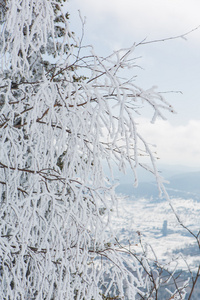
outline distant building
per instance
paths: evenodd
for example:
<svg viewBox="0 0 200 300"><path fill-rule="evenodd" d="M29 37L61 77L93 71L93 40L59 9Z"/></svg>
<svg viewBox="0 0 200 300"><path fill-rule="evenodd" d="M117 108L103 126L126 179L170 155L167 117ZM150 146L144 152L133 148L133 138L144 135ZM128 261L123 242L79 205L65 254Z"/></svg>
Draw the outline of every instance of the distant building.
<svg viewBox="0 0 200 300"><path fill-rule="evenodd" d="M163 224L162 231L163 236L167 236L167 220L164 220Z"/></svg>

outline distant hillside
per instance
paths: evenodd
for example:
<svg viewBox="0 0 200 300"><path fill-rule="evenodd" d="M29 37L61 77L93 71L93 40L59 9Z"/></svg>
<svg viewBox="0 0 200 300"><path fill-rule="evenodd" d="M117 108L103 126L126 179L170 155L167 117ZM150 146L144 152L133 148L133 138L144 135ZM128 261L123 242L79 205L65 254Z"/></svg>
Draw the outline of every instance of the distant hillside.
<svg viewBox="0 0 200 300"><path fill-rule="evenodd" d="M173 176L174 177L169 178L170 184L170 188L172 188L187 191L187 192L198 193L200 192L200 172L188 172L190 173L185 173Z"/></svg>
<svg viewBox="0 0 200 300"><path fill-rule="evenodd" d="M190 172L186 173L183 173L175 175L167 179L170 183L171 184L166 184L166 188L170 196L177 197L186 198L184 199L192 198L198 200L200 199L200 172ZM138 188L134 188L133 184L127 183L127 184L123 182L117 188L117 193L125 194L126 195L138 197L152 198L157 198L159 195L159 193L155 182L139 182Z"/></svg>

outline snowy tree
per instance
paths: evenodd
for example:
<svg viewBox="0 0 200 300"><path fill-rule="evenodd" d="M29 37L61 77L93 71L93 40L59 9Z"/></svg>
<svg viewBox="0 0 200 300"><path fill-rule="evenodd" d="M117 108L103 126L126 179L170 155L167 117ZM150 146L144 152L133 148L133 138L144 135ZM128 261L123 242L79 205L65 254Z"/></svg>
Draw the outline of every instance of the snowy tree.
<svg viewBox="0 0 200 300"><path fill-rule="evenodd" d="M154 110L152 122L158 117L164 118L162 110L172 111L171 107L154 88L145 90L137 86L130 80L120 78L121 70L134 68L135 62L133 55L135 46L115 52L106 58L98 57L91 47L84 48L69 29L68 14L64 13L62 7L62 0L1 0L1 28L0 49L1 53L0 94L0 223L0 299L90 299L134 299L139 295L145 299L153 299L153 289L158 282L154 282L150 267L142 253L137 255L121 246L116 240L111 226L112 212L117 203L112 175L112 167L114 163L124 172L128 165L132 168L135 185L137 185L137 167L140 166L155 174L161 193L163 189L163 183L157 172L154 156L149 146L139 133L135 119L142 105L150 106ZM149 165L142 164L142 156L149 156ZM109 167L110 173L109 178L105 175L104 165ZM179 292L176 299L182 299L185 290Z"/></svg>

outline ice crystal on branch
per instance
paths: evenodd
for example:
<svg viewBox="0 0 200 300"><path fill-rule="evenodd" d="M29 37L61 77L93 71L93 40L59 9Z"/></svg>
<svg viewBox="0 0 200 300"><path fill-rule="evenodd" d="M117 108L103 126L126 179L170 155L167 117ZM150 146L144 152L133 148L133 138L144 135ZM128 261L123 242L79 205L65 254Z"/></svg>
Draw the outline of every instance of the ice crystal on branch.
<svg viewBox="0 0 200 300"><path fill-rule="evenodd" d="M8 0L2 2L5 8L1 28L1 63L0 86L1 93L0 104L0 141L1 145L0 158L0 258L0 298L6 299L135 299L137 293L144 294L144 290L151 294L152 285L145 271L145 258L137 257L114 242L110 225L111 211L116 202L114 186L106 180L103 167L105 161L112 170L112 159L120 170L125 170L127 165L131 166L137 182L136 169L139 164L145 167L140 160L143 153L149 156L152 166L151 170L158 178L153 156L147 144L139 133L134 119L140 103L150 105L155 111L153 121L157 116L162 117L162 109L172 109L157 92L152 89L146 91L125 80L120 79L118 73L121 68L130 68L130 60L134 47L116 52L106 58L98 57L93 50L82 56L81 48L68 28L68 15L62 12L62 1L32 0Z"/></svg>

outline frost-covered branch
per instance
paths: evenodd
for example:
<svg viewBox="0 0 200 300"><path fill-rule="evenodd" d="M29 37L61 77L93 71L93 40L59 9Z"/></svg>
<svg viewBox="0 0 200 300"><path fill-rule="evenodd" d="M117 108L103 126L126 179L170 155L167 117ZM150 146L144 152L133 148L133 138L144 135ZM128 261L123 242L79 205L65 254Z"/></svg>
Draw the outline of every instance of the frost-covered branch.
<svg viewBox="0 0 200 300"><path fill-rule="evenodd" d="M134 46L115 52L106 58L99 57L92 48L85 48L82 56L82 47L70 30L68 24L69 15L62 12L62 0L53 1L9 0L4 2L6 6L1 27L0 51L1 55L0 92L0 142L1 146L0 159L0 298L5 299L122 299L136 299L136 295L151 296L152 286L157 289L158 285L150 265L144 254L138 255L113 242L114 236L111 227L112 208L116 205L115 182L105 174L105 164L112 174L113 161L121 171L125 171L127 166L131 166L133 173L133 182L137 183L137 166L141 166L156 175L160 193L165 192L162 179L157 172L154 155L148 144L140 134L135 118L141 105L151 107L153 111L152 123L158 118L164 118L164 111L174 111L154 87L147 90L140 88L131 80L121 79L120 74L122 69L134 68ZM149 159L149 165L144 165L142 159L145 154ZM182 292L178 289L179 299Z"/></svg>

